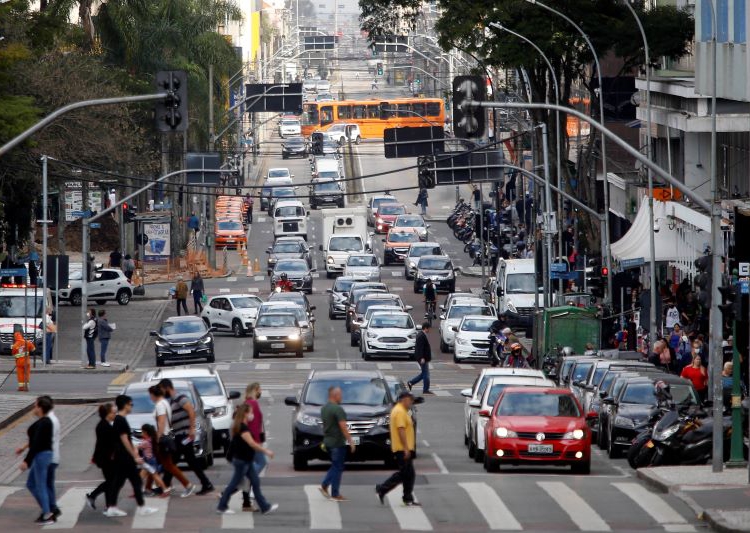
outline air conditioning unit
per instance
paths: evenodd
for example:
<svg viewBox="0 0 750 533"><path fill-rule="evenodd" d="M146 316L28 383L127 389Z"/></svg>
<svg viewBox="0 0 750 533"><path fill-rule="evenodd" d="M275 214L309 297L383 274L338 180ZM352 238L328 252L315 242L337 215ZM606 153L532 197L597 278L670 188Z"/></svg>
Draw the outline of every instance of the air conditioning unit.
<svg viewBox="0 0 750 533"><path fill-rule="evenodd" d="M353 219L350 217L340 217L336 219L336 227L343 228L352 228L354 225Z"/></svg>

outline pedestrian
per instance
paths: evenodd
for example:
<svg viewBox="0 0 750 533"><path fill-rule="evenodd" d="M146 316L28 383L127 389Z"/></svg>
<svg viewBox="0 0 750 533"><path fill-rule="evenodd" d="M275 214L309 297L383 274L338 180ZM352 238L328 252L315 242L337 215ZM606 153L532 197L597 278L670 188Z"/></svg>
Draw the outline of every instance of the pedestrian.
<svg viewBox="0 0 750 533"><path fill-rule="evenodd" d="M52 510L51 504L54 500L54 494L50 495L48 478L53 455L53 423L47 415L53 406L47 397L40 397L35 402L33 412L37 419L27 430L28 443L16 449L16 455L26 452L26 455L20 466L21 471L29 470L26 486L36 500L42 511L40 515L34 522L40 525L50 525L56 522L56 516Z"/></svg>
<svg viewBox="0 0 750 533"><path fill-rule="evenodd" d="M120 268L122 263L122 255L119 247L116 247L113 252L110 253L109 260L109 268Z"/></svg>
<svg viewBox="0 0 750 533"><path fill-rule="evenodd" d="M98 313L98 317L97 324L99 329L100 351L100 366L105 367L111 367L110 363L106 361L106 355L109 343L112 333L115 329L113 324L109 324L106 314L106 311L102 309Z"/></svg>
<svg viewBox="0 0 750 533"><path fill-rule="evenodd" d="M324 478L319 489L324 496L334 501L342 502L348 500L340 492L340 487L348 445L353 455L356 447L348 429L345 410L341 407L342 391L339 386L331 386L328 390L328 401L321 411L321 416L323 428L323 447L329 454L331 461L331 465Z"/></svg>
<svg viewBox="0 0 750 533"><path fill-rule="evenodd" d="M169 402L171 413L171 426L174 433L175 447L173 454L176 461L183 457L190 468L201 482L201 490L196 493L202 496L213 491L214 487L205 474L195 455L194 448L194 443L196 436L196 413L193 405L187 395L175 391L172 381L166 378L159 381L159 386L163 392L164 396ZM194 485L190 485L190 491L186 486L186 490L181 497L188 497L195 489ZM169 475L165 475L165 482L172 479Z"/></svg>
<svg viewBox="0 0 750 533"><path fill-rule="evenodd" d="M378 88L377 80L378 79L374 78L371 84L371 90L377 90Z"/></svg>
<svg viewBox="0 0 750 533"><path fill-rule="evenodd" d="M50 396L44 395L39 398L49 403L52 407L46 415L52 423L53 428L52 441L52 459L48 471L48 475L47 479L48 483L47 488L50 499L50 509L57 519L62 514L57 504L55 486L55 482L56 470L60 463L61 426L58 418L54 412L54 401Z"/></svg>
<svg viewBox="0 0 750 533"><path fill-rule="evenodd" d="M477 185L473 185L472 195L474 210L478 212L481 210L481 192Z"/></svg>
<svg viewBox="0 0 750 533"><path fill-rule="evenodd" d="M247 193L243 203L244 203L246 220L247 224L253 224L253 214L254 200L251 194Z"/></svg>
<svg viewBox="0 0 750 533"><path fill-rule="evenodd" d="M181 317L181 306L187 316L188 312L186 302L187 297L188 293L188 287L184 280L183 276L179 274L178 280L175 286L175 291L176 305L177 315Z"/></svg>
<svg viewBox="0 0 750 533"><path fill-rule="evenodd" d="M255 497L263 514L270 514L278 509L278 504L271 504L264 497L261 491L260 479L253 465L255 454L262 453L270 458L274 458L274 453L254 440L249 429L248 424L252 417L251 407L247 404L242 404L236 409L231 429L231 440L227 458L233 465L233 474L229 483L222 493L217 509L218 514L235 514L228 506L229 500L243 478L248 478Z"/></svg>
<svg viewBox="0 0 750 533"><path fill-rule="evenodd" d="M129 254L126 254L124 259L123 266L123 271L126 277L130 281L132 281L132 278L135 271L135 262Z"/></svg>
<svg viewBox="0 0 750 533"><path fill-rule="evenodd" d="M205 291L204 286L204 282L199 272L196 270L191 281L190 292L192 293L194 305L195 314L198 315L203 309L202 299Z"/></svg>
<svg viewBox="0 0 750 533"><path fill-rule="evenodd" d="M188 228L193 230L196 240L200 229L200 221L195 212L192 212L188 220Z"/></svg>
<svg viewBox="0 0 750 533"><path fill-rule="evenodd" d="M47 314L47 319L45 335L46 339L45 364L51 364L52 360L52 355L57 332L56 315L52 309L48 309Z"/></svg>
<svg viewBox="0 0 750 533"><path fill-rule="evenodd" d="M415 204L415 205L420 207L422 216L426 216L427 212L426 211L428 204L428 192L426 188L422 187L419 191Z"/></svg>
<svg viewBox="0 0 750 533"><path fill-rule="evenodd" d="M171 476L175 476L182 485L184 489L181 497L185 498L191 496L195 491L195 487L175 464L172 454L177 451L177 439L173 432L172 423L172 413L170 402L166 399L162 388L159 384L151 386L148 390L151 400L155 406L154 416L156 420L156 425L158 438L157 457L165 472L164 481L167 486L171 486Z"/></svg>
<svg viewBox="0 0 750 533"><path fill-rule="evenodd" d="M694 388L703 402L706 398L708 382L708 377L706 369L701 363L701 357L697 354L693 356L692 364L683 368L680 377L688 379L692 382Z"/></svg>
<svg viewBox="0 0 750 533"><path fill-rule="evenodd" d="M22 331L15 331L14 336L14 342L11 348L11 352L15 359L18 387L18 391L28 392L30 380L30 354L34 352L35 346L32 342L25 339Z"/></svg>
<svg viewBox="0 0 750 533"><path fill-rule="evenodd" d="M131 438L132 431L126 417L132 412L133 400L129 395L118 395L115 401L118 411L113 421L113 430L115 434L117 445L115 453L115 479L112 487L111 504L103 514L108 517L122 517L128 514L117 507L117 496L126 480L131 484L137 506L136 513L142 517L156 513L157 509L145 506L145 502L142 490L142 482L139 472L138 466L143 464L143 460L139 455L132 443Z"/></svg>
<svg viewBox="0 0 750 533"><path fill-rule="evenodd" d="M680 319L680 313L678 308L674 301L670 300L667 305L664 312L665 318L665 327L668 332L674 329L675 325L679 325Z"/></svg>
<svg viewBox="0 0 750 533"><path fill-rule="evenodd" d="M413 386L421 381L423 382L423 394L433 394L430 388L430 383L429 364L431 360L431 348L427 334L431 328L429 322L423 322L421 331L417 335L415 345L415 358L419 364L420 368L420 373L406 383L411 392Z"/></svg>
<svg viewBox="0 0 750 533"><path fill-rule="evenodd" d="M422 506L419 502L414 500L413 491L415 480L415 472L413 462L413 456L415 449L415 435L413 419L410 413L414 402L414 397L411 392L403 391L398 395L398 401L391 411L389 424L390 432L391 449L394 455L398 470L383 483L376 485L375 489L381 504L385 504L385 495L400 484L404 487L402 500L405 506Z"/></svg>
<svg viewBox="0 0 750 533"><path fill-rule="evenodd" d="M83 333L86 344L86 349L88 360L88 365L84 368L89 369L95 369L96 359L95 340L98 336L98 324L96 312L94 309L90 309L87 315L88 319L83 328Z"/></svg>
<svg viewBox="0 0 750 533"><path fill-rule="evenodd" d="M96 510L96 499L100 494L104 494L107 512L111 509L116 509L115 489L117 475L116 454L118 447L118 437L113 427L114 421L118 411L113 403L105 403L99 406L98 412L100 420L95 429L96 440L91 462L101 469L104 479L91 493L86 494L86 501L89 508Z"/></svg>
<svg viewBox="0 0 750 533"><path fill-rule="evenodd" d="M266 443L263 414L259 402L262 392L260 383L254 382L247 386L245 394L245 403L251 407L252 418L248 425L251 435L255 441L262 445ZM267 463L265 454L260 453L256 453L253 460L254 466L258 476L260 476ZM243 511L253 511L254 507L250 493L250 486L247 491L242 490L243 504Z"/></svg>
<svg viewBox="0 0 750 533"><path fill-rule="evenodd" d="M150 424L142 424L141 431L142 438L137 448L140 455L144 461L143 467L141 469L141 477L148 492L154 483L159 487L160 491L159 498L168 498L172 490L164 482L160 474L162 468L156 457L158 450L158 439L155 427Z"/></svg>

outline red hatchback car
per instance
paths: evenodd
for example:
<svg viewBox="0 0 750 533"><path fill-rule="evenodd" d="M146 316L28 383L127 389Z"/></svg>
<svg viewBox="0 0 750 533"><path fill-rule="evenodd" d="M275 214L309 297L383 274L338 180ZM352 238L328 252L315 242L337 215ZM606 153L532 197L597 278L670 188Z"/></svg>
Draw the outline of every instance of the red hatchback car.
<svg viewBox="0 0 750 533"><path fill-rule="evenodd" d="M375 227L377 233L387 233L393 225L396 218L400 215L407 214L406 208L403 204L393 203L381 203L378 207L375 217L376 217L376 222Z"/></svg>
<svg viewBox="0 0 750 533"><path fill-rule="evenodd" d="M540 387L508 387L500 395L491 413L485 411L478 414L489 418L485 428L486 448L484 467L489 472L498 471L501 464L535 464L570 465L574 473L585 474L590 473L591 453L591 432L586 419L594 414L585 415L580 404L570 390Z"/></svg>

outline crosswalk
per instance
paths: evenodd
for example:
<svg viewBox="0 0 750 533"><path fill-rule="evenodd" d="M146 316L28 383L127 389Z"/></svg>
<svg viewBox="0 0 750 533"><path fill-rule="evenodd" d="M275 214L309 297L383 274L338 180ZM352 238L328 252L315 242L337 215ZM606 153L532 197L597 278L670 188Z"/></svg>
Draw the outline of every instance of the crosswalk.
<svg viewBox="0 0 750 533"><path fill-rule="evenodd" d="M533 490L520 491L510 482L499 477L489 481L471 481L418 485L414 493L422 507L407 507L402 504L400 487L388 494L383 508L377 501L372 485L345 485L342 489L350 501L339 504L325 498L314 484L296 486L269 484L263 488L266 499L281 504L278 513L270 516L241 512L241 496L234 495L229 506L236 513L219 515L214 512L218 500L213 497L172 498L168 499L147 498L147 505L158 511L144 517L134 513L133 499L121 498L120 505L129 515L120 519L104 519L85 505L85 496L93 487L76 486L60 491L59 507L64 511L56 523L42 529L66 530L105 526L108 531L118 529L148 530L163 529L166 524L190 524L180 529L194 531L206 529L250 529L269 530L283 525L289 527L291 518L300 523L294 528L331 531L445 531L446 522L452 531L596 531L603 532L633 530L675 533L696 531L695 526L666 500L674 497L656 494L635 482L594 483L577 477L567 481L541 481L531 484ZM7 531L19 524L26 524L33 501L27 491L17 487L0 487L0 527ZM593 501L607 501L608 505L593 505Z"/></svg>

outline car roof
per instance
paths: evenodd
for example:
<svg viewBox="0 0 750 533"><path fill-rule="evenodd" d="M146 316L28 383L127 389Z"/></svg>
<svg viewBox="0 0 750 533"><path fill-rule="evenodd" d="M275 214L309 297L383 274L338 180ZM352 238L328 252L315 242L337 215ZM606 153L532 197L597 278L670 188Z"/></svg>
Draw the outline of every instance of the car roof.
<svg viewBox="0 0 750 533"><path fill-rule="evenodd" d="M297 236L280 236L275 239L274 243L277 242L305 242L303 237Z"/></svg>
<svg viewBox="0 0 750 533"><path fill-rule="evenodd" d="M400 299L399 295L393 293L383 292L377 292L375 293L366 295L359 301L374 300L393 300Z"/></svg>
<svg viewBox="0 0 750 533"><path fill-rule="evenodd" d="M162 322L195 322L193 321L204 322L199 316L172 316L167 318Z"/></svg>
<svg viewBox="0 0 750 533"><path fill-rule="evenodd" d="M328 379L335 378L333 379L362 378L384 378L383 374L377 370L313 370L308 377L309 382L316 379Z"/></svg>
<svg viewBox="0 0 750 533"><path fill-rule="evenodd" d="M466 320L483 320L492 321L496 320L496 317L492 316L482 315L466 315L462 317L462 322Z"/></svg>
<svg viewBox="0 0 750 533"><path fill-rule="evenodd" d="M541 370L521 368L509 368L488 368L482 369L479 375L480 379L486 376L506 376L529 377L545 377L543 372Z"/></svg>
<svg viewBox="0 0 750 533"><path fill-rule="evenodd" d="M168 378L173 379L199 377L214 377L219 378L219 374L213 368L209 368L196 366L183 366L185 367L169 368L160 368L155 371L147 373L144 377L148 377L150 382L159 379Z"/></svg>
<svg viewBox="0 0 750 533"><path fill-rule="evenodd" d="M292 300L276 300L270 301L270 300L262 303L266 308L271 307L286 307L295 306L300 308L304 308L300 303Z"/></svg>
<svg viewBox="0 0 750 533"><path fill-rule="evenodd" d="M442 247L441 243L430 241L422 241L424 242L415 243L412 245L412 249L418 247Z"/></svg>
<svg viewBox="0 0 750 533"><path fill-rule="evenodd" d="M475 297L457 298L452 300L451 306L458 305L477 305L477 303L487 306L490 306L482 298L478 296L473 296Z"/></svg>
<svg viewBox="0 0 750 533"><path fill-rule="evenodd" d="M153 386L153 381L148 381L146 382L134 382L127 385L123 389L125 394L132 391L141 391L148 390L149 387ZM192 383L188 381L182 380L172 380L173 384L175 388L188 388L192 387Z"/></svg>
<svg viewBox="0 0 750 533"><path fill-rule="evenodd" d="M574 396L570 389L555 386L543 387L515 387L511 386L506 388L503 392L504 394L513 393L534 393L555 394Z"/></svg>
<svg viewBox="0 0 750 533"><path fill-rule="evenodd" d="M280 200L282 201L277 201L276 205L277 209L278 207L287 206L303 206L302 202L299 200Z"/></svg>
<svg viewBox="0 0 750 533"><path fill-rule="evenodd" d="M394 310L380 309L375 309L371 315L371 319L376 315L391 315L402 316L406 315L410 316L411 315L407 312L402 311L393 309ZM378 305L374 307L379 307ZM369 309L372 310L372 308Z"/></svg>
<svg viewBox="0 0 750 533"><path fill-rule="evenodd" d="M219 298L227 298L248 297L263 300L259 296L255 294L241 293L231 293L225 294L216 295L209 297L209 301Z"/></svg>

